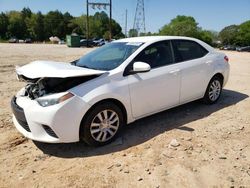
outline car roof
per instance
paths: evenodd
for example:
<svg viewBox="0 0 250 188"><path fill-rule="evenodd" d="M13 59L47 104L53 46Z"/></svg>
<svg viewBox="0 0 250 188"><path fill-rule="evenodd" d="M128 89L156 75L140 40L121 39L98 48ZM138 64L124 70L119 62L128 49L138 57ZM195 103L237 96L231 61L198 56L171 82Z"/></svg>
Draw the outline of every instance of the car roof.
<svg viewBox="0 0 250 188"><path fill-rule="evenodd" d="M144 37L140 37L126 38L115 41L118 42L141 42L145 43L150 42L155 42L163 40L168 40L181 39L192 40L196 40L193 38L188 37L176 36L146 36Z"/></svg>
<svg viewBox="0 0 250 188"><path fill-rule="evenodd" d="M177 36L146 36L144 37L140 37L126 38L114 41L112 42L118 42L141 43L152 43L164 40L189 40L197 42L210 51L214 51L214 49L210 46L202 41L194 38L189 37Z"/></svg>

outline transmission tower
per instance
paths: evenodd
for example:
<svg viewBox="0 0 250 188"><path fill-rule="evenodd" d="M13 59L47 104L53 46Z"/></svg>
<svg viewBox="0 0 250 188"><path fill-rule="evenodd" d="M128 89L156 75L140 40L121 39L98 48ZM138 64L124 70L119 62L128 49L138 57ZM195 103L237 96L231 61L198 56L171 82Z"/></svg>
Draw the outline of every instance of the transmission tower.
<svg viewBox="0 0 250 188"><path fill-rule="evenodd" d="M145 18L145 17L144 0L137 0L137 5L135 14L134 23L133 29L137 31L137 35L140 36L141 33L146 33Z"/></svg>

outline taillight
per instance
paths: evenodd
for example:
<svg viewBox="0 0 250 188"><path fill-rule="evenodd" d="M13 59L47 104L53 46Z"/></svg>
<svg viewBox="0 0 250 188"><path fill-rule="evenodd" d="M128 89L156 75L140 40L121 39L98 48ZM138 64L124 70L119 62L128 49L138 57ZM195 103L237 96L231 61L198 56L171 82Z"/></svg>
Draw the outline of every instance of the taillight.
<svg viewBox="0 0 250 188"><path fill-rule="evenodd" d="M225 56L224 59L226 62L229 62L229 60L228 56Z"/></svg>

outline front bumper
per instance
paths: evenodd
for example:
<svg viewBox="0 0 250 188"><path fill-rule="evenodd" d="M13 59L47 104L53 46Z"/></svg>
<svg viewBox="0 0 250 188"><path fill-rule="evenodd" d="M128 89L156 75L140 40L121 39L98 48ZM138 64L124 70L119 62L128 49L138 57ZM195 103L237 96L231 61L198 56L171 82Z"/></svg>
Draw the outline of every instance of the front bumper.
<svg viewBox="0 0 250 188"><path fill-rule="evenodd" d="M90 106L86 103L79 97L75 96L59 104L47 107L41 107L36 101L23 96L12 97L11 104L13 115L13 122L17 129L21 133L26 137L37 141L51 143L64 143L75 142L79 141L79 136L80 124L83 117L85 113L86 113Z"/></svg>

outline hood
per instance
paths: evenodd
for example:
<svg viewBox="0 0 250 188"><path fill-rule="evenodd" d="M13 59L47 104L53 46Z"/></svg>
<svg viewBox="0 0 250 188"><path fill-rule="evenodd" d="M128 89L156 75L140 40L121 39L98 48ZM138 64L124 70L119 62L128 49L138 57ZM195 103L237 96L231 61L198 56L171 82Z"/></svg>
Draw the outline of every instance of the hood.
<svg viewBox="0 0 250 188"><path fill-rule="evenodd" d="M20 67L16 67L16 71L19 76L23 76L30 79L45 78L60 78L79 77L83 76L100 75L102 74L106 71L102 71L84 68L79 67L72 65L69 63L62 62L44 61L35 61L31 63Z"/></svg>

